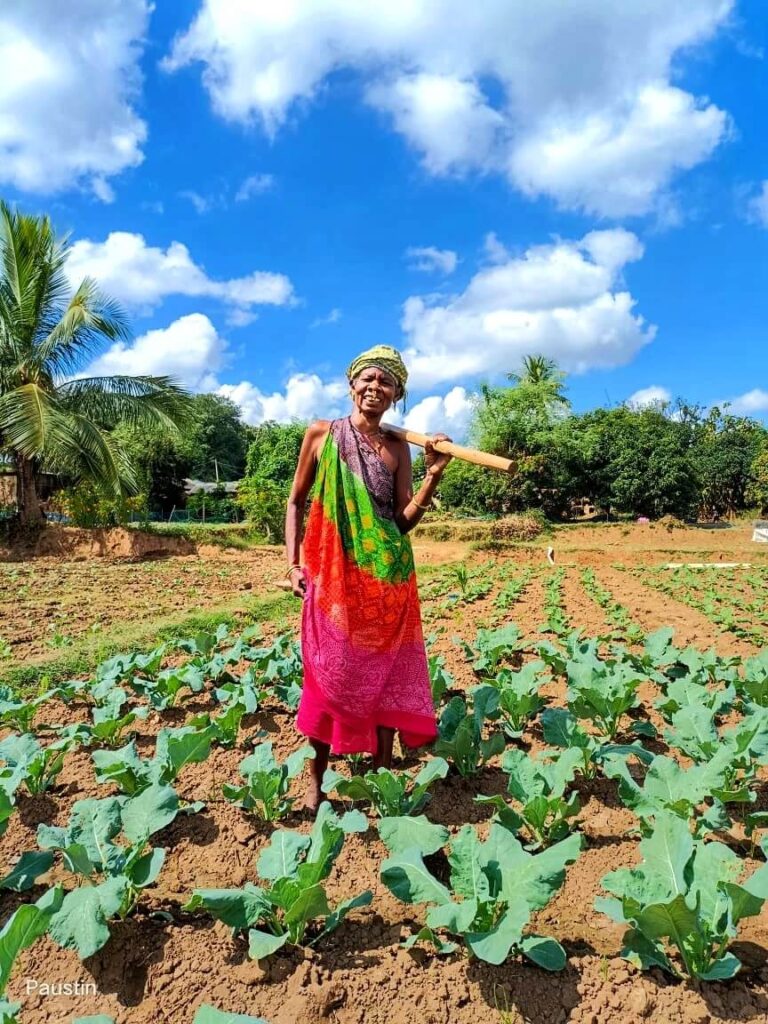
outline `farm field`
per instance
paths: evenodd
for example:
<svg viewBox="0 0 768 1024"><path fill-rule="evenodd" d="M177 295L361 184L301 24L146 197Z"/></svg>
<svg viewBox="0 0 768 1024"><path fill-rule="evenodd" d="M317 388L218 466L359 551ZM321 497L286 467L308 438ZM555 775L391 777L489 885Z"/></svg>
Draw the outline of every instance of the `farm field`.
<svg viewBox="0 0 768 1024"><path fill-rule="evenodd" d="M415 539L423 614L442 736L437 748L396 758L395 771L414 774L432 764L429 803L411 808L434 826L418 835L423 858L403 853L407 822L388 828L370 801L343 796L343 782L329 795L346 832L329 817L324 828L340 848L324 883L329 908L369 892L328 935L319 935L328 910L316 894L293 919L308 922L303 944L286 944L262 960L249 958L249 927L276 937L283 926L256 916L233 936L233 906L205 891L262 886L277 878L275 851L304 850L304 840L279 838L282 829L307 837L314 827L299 803L307 767L295 760L266 821L254 775L248 798L240 763L266 741L279 765L303 747L291 724L301 672L294 645L300 609L273 586L282 573L282 553L273 549L181 555L145 562L49 559L0 563L0 636L6 647L0 671L60 665L62 656L90 651L95 633L104 642L167 619L183 631L184 616L228 611L231 632L194 629L187 640L146 641L68 685L56 676L40 705L3 695L1 756L15 768L0 846L0 914L3 921L59 884L69 893L86 879L125 887L130 870L113 850L158 851L113 908L53 914L50 932L18 953L5 997L21 1004L20 1024L64 1023L99 1012L119 1024L191 1023L201 1003L280 1024L390 1024L497 1021L501 1024L623 1024L648 1019L670 1024L768 1021L768 871L762 839L768 830L768 698L767 624L768 554L749 542L749 530L668 530L660 527L585 527L493 553ZM643 971L620 955L627 927L606 913L608 873L662 860L671 855L674 882L692 892L694 865L703 864L698 920L712 927L707 955L683 948L691 973L741 971L727 980L680 979L685 965L673 941L634 946L657 965ZM404 902L403 893L469 895L466 865L481 863L485 842L507 851L512 888L533 892L507 959L497 934L472 946L471 929L437 924L408 951L400 944L423 929L429 911L424 901ZM96 985L96 994L47 996L25 991L25 978ZM89 829L77 828L83 800L102 800L103 816ZM747 568L661 569L665 562L750 562ZM732 936L719 918L739 898L745 915ZM350 778L369 768L357 759L334 758L330 767ZM253 601L273 595L279 599L254 626ZM47 854L26 872L15 866L20 852ZM43 759L33 753L34 736L41 745L61 744ZM547 750L542 776L533 778L528 767ZM677 901L677 933L692 923ZM543 821L528 798L549 800ZM551 858L537 876L527 857ZM90 866L69 850L75 844L89 851ZM30 733L25 755L11 737ZM521 944L519 931L551 942ZM658 890L655 906L673 897ZM543 556L552 543L555 565Z"/></svg>

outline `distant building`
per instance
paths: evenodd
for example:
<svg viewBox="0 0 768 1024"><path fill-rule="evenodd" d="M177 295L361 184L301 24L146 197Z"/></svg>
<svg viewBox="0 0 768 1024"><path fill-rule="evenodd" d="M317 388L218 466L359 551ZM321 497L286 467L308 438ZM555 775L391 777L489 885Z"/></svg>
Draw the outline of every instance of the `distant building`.
<svg viewBox="0 0 768 1024"><path fill-rule="evenodd" d="M222 490L225 494L232 495L236 494L239 486L239 481L231 481L205 482L188 478L184 478L184 490L186 495L190 496L202 493L209 494Z"/></svg>

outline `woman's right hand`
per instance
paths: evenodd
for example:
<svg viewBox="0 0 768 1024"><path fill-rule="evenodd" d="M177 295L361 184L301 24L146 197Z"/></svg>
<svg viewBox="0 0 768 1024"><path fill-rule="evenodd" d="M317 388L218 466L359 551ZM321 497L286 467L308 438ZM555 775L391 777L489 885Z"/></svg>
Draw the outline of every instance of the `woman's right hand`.
<svg viewBox="0 0 768 1024"><path fill-rule="evenodd" d="M301 567L296 567L291 570L289 578L293 595L303 599L306 593L307 583L304 571Z"/></svg>

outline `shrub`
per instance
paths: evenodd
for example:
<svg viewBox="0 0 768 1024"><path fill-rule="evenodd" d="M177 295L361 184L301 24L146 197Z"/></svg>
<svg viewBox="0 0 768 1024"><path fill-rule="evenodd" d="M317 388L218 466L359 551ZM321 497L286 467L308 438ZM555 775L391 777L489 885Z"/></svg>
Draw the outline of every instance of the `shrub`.
<svg viewBox="0 0 768 1024"><path fill-rule="evenodd" d="M269 543L282 543L284 539L284 526L286 510L286 496L280 487L251 478L245 478L240 485L237 497L237 504L243 511L247 520L266 536Z"/></svg>
<svg viewBox="0 0 768 1024"><path fill-rule="evenodd" d="M74 526L85 528L110 527L122 525L137 518L145 519L147 515L147 502L146 495L117 497L106 493L95 484L89 481L82 481L76 485L58 492L50 501L51 509L67 517Z"/></svg>

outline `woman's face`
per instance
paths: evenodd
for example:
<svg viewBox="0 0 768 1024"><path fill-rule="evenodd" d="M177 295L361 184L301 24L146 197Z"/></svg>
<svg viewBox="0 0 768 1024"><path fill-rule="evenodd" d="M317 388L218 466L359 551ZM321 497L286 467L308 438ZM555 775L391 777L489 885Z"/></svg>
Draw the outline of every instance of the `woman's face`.
<svg viewBox="0 0 768 1024"><path fill-rule="evenodd" d="M378 414L383 415L392 405L396 398L398 386L394 377L386 371L378 367L373 366L364 369L351 383L351 390L354 403L359 410L368 414Z"/></svg>

